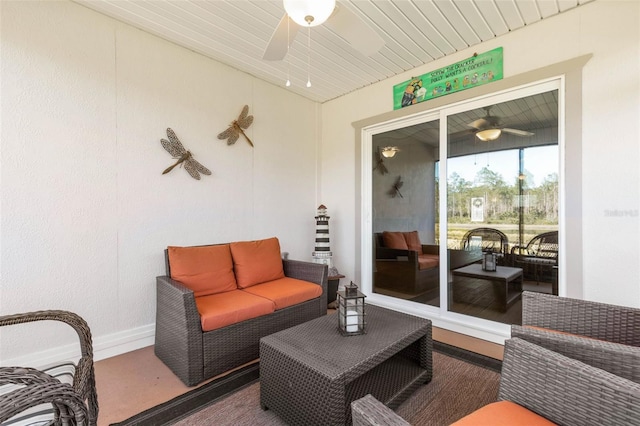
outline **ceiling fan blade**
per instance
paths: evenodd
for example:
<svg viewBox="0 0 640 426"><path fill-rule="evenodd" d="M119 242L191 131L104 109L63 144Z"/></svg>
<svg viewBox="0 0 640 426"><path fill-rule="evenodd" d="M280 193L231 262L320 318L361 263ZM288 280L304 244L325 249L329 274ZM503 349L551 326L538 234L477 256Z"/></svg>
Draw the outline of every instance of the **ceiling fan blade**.
<svg viewBox="0 0 640 426"><path fill-rule="evenodd" d="M455 132L449 134L448 136L450 141L453 141L461 138L466 137L469 135L474 135L478 131L475 129L465 129L467 130L462 130Z"/></svg>
<svg viewBox="0 0 640 426"><path fill-rule="evenodd" d="M501 130L506 133L510 133L519 136L532 136L535 134L534 133L522 130L509 128L502 128Z"/></svg>
<svg viewBox="0 0 640 426"><path fill-rule="evenodd" d="M295 37L300 27L285 14L274 31L263 55L263 59L272 61L283 60L288 51L288 47Z"/></svg>
<svg viewBox="0 0 640 426"><path fill-rule="evenodd" d="M371 56L380 50L386 44L381 36L358 16L345 7L337 3L334 12L325 24L343 38L357 51L366 56Z"/></svg>
<svg viewBox="0 0 640 426"><path fill-rule="evenodd" d="M480 129L489 128L492 124L490 121L484 118L480 118L468 124L468 126L476 129Z"/></svg>

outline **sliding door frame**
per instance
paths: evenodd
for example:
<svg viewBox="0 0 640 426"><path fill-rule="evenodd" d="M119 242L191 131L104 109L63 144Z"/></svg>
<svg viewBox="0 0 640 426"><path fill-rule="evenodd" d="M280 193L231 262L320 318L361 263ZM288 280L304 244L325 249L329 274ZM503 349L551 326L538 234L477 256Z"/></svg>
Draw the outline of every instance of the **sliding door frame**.
<svg viewBox="0 0 640 426"><path fill-rule="evenodd" d="M586 55L581 57L458 93L354 123L356 129L357 171L358 181L356 191L360 195L358 236L359 246L356 251L360 258L359 271L355 272L364 292L368 295L367 302L431 319L435 326L497 343L503 343L510 335L510 325L481 319L448 311L447 267L440 267L440 308L373 293L373 254L372 175L373 165L372 138L376 134L429 121L440 120L440 259L447 259L447 247L446 243L448 222L446 205L447 183L447 116L493 103L497 103L551 90L558 90L558 135L559 157L559 252L559 292L561 296L582 297L581 182L581 70L592 55Z"/></svg>

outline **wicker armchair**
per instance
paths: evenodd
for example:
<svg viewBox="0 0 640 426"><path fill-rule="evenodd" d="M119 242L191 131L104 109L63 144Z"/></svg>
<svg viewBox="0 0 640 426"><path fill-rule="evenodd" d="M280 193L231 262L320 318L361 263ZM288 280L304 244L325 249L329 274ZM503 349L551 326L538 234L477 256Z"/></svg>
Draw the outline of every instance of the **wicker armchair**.
<svg viewBox="0 0 640 426"><path fill-rule="evenodd" d="M91 333L87 323L79 316L71 312L56 310L50 310L10 315L0 316L0 327L47 320L63 322L74 328L78 335L81 352L81 357L76 367L72 386L63 383L47 374L31 368L11 367L0 368L0 385L19 384L19 388L7 393L0 395L0 423L28 408L44 403L52 403L55 420L55 424L86 424L93 426L97 424L98 410L98 403L93 362L93 353Z"/></svg>
<svg viewBox="0 0 640 426"><path fill-rule="evenodd" d="M522 326L512 325L511 336L520 338L635 382L640 383L640 309L531 292L523 292L522 297Z"/></svg>
<svg viewBox="0 0 640 426"><path fill-rule="evenodd" d="M351 403L352 417L353 426L410 426L410 424L385 405L379 401L370 394L369 394Z"/></svg>
<svg viewBox="0 0 640 426"><path fill-rule="evenodd" d="M505 352L500 382L498 401L509 401L555 423L570 426L595 426L640 424L640 385L628 380L517 338L512 338L505 343ZM383 405L372 397L368 396L352 402L352 416L354 426L384 425L389 426L404 426L408 423L395 414L385 410ZM481 424L476 416L482 411L485 416L494 419L493 424L507 424L509 412L501 411L503 407L488 405L460 420L453 425L474 425ZM384 413L385 418L367 414L378 412Z"/></svg>
<svg viewBox="0 0 640 426"><path fill-rule="evenodd" d="M33 407L43 404L51 404L53 408L53 425L68 425L83 426L87 424L88 414L86 405L77 392L71 386L62 383L57 379L41 371L29 368L13 367L0 367L0 386L9 385L15 385L15 390L5 394L0 394L0 422L3 422Z"/></svg>

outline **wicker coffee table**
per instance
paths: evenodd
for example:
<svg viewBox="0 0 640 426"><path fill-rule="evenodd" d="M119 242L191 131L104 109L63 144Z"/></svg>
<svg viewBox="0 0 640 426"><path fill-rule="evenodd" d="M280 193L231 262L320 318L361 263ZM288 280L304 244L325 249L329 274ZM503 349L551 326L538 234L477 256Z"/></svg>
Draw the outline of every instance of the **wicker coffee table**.
<svg viewBox="0 0 640 426"><path fill-rule="evenodd" d="M336 425L351 424L350 402L369 394L394 409L421 385L430 381L432 377L432 328L429 320L370 305L366 306L366 334L346 337L339 333L337 315L327 315L260 339L260 387L262 408L272 410L288 423L294 425Z"/></svg>

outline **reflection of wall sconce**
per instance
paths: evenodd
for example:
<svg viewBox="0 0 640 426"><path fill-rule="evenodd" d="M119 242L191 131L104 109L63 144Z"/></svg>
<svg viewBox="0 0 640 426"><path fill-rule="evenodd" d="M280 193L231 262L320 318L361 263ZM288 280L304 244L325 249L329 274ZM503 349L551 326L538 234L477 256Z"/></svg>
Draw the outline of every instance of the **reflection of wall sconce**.
<svg viewBox="0 0 640 426"><path fill-rule="evenodd" d="M501 130L496 128L490 128L492 129L487 129L480 131L477 132L476 135L481 141L493 141L499 138L501 134Z"/></svg>
<svg viewBox="0 0 640 426"><path fill-rule="evenodd" d="M391 158L395 156L395 155L399 150L399 148L395 146L389 146L382 148L382 155L387 158Z"/></svg>

